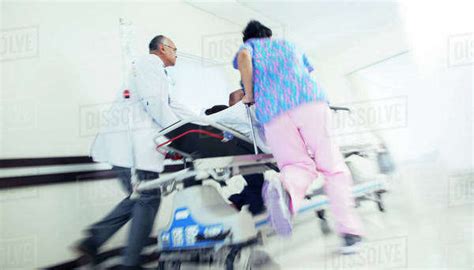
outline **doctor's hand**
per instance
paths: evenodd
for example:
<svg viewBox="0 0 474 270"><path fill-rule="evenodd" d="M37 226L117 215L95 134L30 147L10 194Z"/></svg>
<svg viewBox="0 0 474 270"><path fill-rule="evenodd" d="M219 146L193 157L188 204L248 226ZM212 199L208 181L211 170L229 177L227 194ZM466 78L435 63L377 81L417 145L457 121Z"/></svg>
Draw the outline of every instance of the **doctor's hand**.
<svg viewBox="0 0 474 270"><path fill-rule="evenodd" d="M255 103L253 96L246 95L242 98L242 102L245 104L250 106L251 105Z"/></svg>

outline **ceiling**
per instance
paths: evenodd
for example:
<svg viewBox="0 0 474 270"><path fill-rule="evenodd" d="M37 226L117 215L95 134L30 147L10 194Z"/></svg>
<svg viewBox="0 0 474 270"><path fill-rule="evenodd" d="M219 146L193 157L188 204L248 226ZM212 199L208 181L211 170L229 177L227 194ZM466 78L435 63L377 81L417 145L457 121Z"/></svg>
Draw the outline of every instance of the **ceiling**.
<svg viewBox="0 0 474 270"><path fill-rule="evenodd" d="M401 28L401 21L399 15L398 3L394 1L285 1L222 1L218 3L214 2L188 0L187 3L195 8L213 15L234 25L237 31L241 31L247 22L251 19L256 19L269 26L277 36L282 36L295 42L314 58L323 59L335 55L356 44L362 39L366 39L384 31L388 28Z"/></svg>

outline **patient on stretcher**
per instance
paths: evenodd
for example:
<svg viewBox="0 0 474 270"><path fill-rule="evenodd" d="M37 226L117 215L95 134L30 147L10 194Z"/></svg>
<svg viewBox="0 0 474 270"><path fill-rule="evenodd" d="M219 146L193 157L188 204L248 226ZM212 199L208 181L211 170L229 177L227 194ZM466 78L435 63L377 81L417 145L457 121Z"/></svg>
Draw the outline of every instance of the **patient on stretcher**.
<svg viewBox="0 0 474 270"><path fill-rule="evenodd" d="M244 91L240 89L233 92L229 95L229 107L224 110L217 112L213 112L209 117L211 120L227 127L235 130L252 140L251 129L245 106L241 101L244 95ZM249 209L252 214L261 213L264 209L263 199L261 194L263 185L264 178L262 174L244 177L247 182L247 184L240 193L231 195L228 199L239 209L244 205L249 205ZM263 127L256 121L255 112L252 107L251 110L255 134L256 143L259 149L265 153L271 153L268 147L265 143L265 135L263 131ZM212 108L216 109L216 105ZM258 212L254 211L258 208ZM209 114L212 112L208 110ZM219 109L225 108L224 106Z"/></svg>
<svg viewBox="0 0 474 270"><path fill-rule="evenodd" d="M180 140L176 143L178 147L188 153L192 153L193 158L243 155L254 154L253 144L240 140L231 140L226 143L226 147L224 147L213 138L202 136L197 133L187 135L185 139ZM243 135L252 141L251 129L245 105L234 97L243 90L237 90L230 95L229 106L223 105L218 105L206 110L208 120L218 123ZM243 176L247 184L241 192L233 195L228 198L239 211L245 205L249 205L249 211L255 215L264 212L264 206L261 192L264 180L263 174L252 174ZM255 114L252 109L252 114L257 145L261 153L269 153L269 148L265 145L263 130L255 119ZM188 123L174 130L168 137L173 137L193 129L198 129L206 131L213 132L212 128L195 124Z"/></svg>

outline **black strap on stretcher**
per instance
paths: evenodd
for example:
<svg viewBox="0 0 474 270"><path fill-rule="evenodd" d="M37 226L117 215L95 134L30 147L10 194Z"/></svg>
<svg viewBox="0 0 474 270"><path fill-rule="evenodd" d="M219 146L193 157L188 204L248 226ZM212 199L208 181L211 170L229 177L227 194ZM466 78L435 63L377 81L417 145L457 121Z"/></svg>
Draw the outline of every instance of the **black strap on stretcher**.
<svg viewBox="0 0 474 270"><path fill-rule="evenodd" d="M187 123L165 134L166 138L178 138L169 143L167 146L185 153L189 153L193 159L228 156L245 155L254 154L253 145L250 143L235 137L227 141L220 140L214 136L210 136L205 133L217 134L224 137L223 131L211 126L203 126L191 123ZM188 132L189 130L193 130L197 131L201 130L205 132ZM259 153L264 153L259 148ZM183 137L182 134L186 134Z"/></svg>

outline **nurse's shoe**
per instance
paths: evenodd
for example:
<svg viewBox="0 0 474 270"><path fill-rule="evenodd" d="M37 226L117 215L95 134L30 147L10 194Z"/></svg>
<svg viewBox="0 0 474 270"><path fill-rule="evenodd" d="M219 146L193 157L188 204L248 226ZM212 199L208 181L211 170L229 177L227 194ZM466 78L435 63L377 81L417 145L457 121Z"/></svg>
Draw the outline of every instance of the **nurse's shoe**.
<svg viewBox="0 0 474 270"><path fill-rule="evenodd" d="M262 190L262 196L268 213L269 219L270 224L277 234L285 236L291 235L292 231L292 215L290 211L290 206L291 200L288 194L284 189L281 184L278 178L274 178L269 180L265 180Z"/></svg>
<svg viewBox="0 0 474 270"><path fill-rule="evenodd" d="M356 235L349 234L345 234L343 235L343 239L344 243L340 249L340 253L344 255L348 255L358 253L361 247L361 243L362 239L360 236Z"/></svg>

